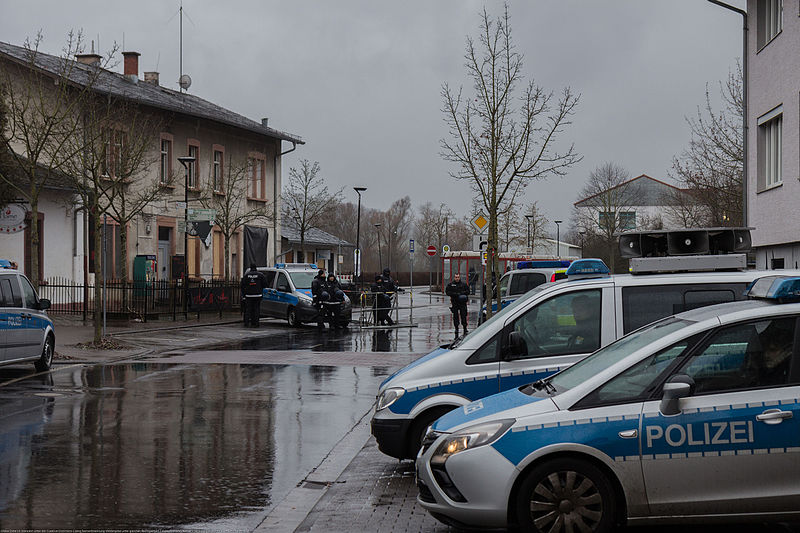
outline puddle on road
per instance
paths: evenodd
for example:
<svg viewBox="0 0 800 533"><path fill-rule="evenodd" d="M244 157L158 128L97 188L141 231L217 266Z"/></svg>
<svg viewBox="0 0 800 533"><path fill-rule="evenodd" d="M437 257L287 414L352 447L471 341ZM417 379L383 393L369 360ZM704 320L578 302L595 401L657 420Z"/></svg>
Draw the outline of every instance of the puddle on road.
<svg viewBox="0 0 800 533"><path fill-rule="evenodd" d="M250 529L308 473L372 404L378 384L386 376L369 368L273 365L177 365L137 363L76 368L50 375L44 380L34 377L0 388L0 529L76 529L196 527L225 524L225 529ZM8 370L1 369L0 382L7 381ZM54 391L70 390L71 394L55 396Z"/></svg>

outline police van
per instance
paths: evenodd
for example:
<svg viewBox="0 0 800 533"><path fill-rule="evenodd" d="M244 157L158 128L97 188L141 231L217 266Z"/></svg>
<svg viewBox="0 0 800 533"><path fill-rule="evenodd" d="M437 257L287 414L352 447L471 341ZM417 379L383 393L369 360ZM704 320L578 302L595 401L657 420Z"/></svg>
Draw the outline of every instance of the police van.
<svg viewBox="0 0 800 533"><path fill-rule="evenodd" d="M687 311L643 327L551 377L467 404L438 419L427 432L416 463L420 504L444 523L478 528L517 526L524 531L576 531L604 533L619 523L698 521L794 520L798 519L800 432L800 277L771 276L758 279L747 291L752 299Z"/></svg>
<svg viewBox="0 0 800 533"><path fill-rule="evenodd" d="M311 284L319 269L318 265L311 263L279 263L272 267L258 267L259 271L263 272L267 280L267 286L264 290L260 308L260 316L275 318L286 319L288 324L294 328L304 323L317 321L318 309L314 306L311 290ZM351 321L352 313L352 305L347 295L341 305L340 314L341 325L346 326Z"/></svg>
<svg viewBox="0 0 800 533"><path fill-rule="evenodd" d="M27 277L21 272L11 267L10 261L0 259L0 365L5 365L33 361L37 370L41 372L48 371L52 364L55 345L55 330L53 322L47 315L46 311L52 303L47 299L40 299Z"/></svg>
<svg viewBox="0 0 800 533"><path fill-rule="evenodd" d="M449 411L483 397L541 379L569 366L627 333L661 318L687 310L714 304L741 300L748 283L771 272L747 270L745 253L722 255L670 256L631 259L631 274L612 276L600 259L584 259L573 262L567 271L567 279L537 286L469 334L424 356L390 376L380 386L371 428L381 452L400 459L415 457L422 435L429 424ZM784 271L796 275L800 275L800 271Z"/></svg>
<svg viewBox="0 0 800 533"><path fill-rule="evenodd" d="M566 270L572 261L566 260L530 260L518 262L515 269L507 272L502 276L497 286L502 309L530 290L544 283L553 282L566 278ZM493 300L491 304L493 313L497 311L497 304ZM486 319L486 306L482 306L482 318Z"/></svg>

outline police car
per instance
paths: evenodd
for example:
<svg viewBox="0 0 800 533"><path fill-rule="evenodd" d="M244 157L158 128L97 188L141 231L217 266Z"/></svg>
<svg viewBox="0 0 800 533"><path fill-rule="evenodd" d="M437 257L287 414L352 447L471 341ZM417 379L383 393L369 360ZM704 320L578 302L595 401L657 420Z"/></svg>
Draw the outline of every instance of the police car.
<svg viewBox="0 0 800 533"><path fill-rule="evenodd" d="M515 269L505 273L498 284L499 295L502 309L513 303L516 299L530 290L542 284L566 278L566 271L572 262L568 260L532 260L518 262ZM497 311L497 302L491 301L493 313ZM483 320L486 316L486 306L483 306L482 311Z"/></svg>
<svg viewBox="0 0 800 533"><path fill-rule="evenodd" d="M39 298L31 283L24 274L11 267L10 261L0 259L0 365L14 364L29 361L33 361L37 370L41 372L48 370L52 366L55 344L55 332L53 323L46 313L51 304L49 300Z"/></svg>
<svg viewBox="0 0 800 533"><path fill-rule="evenodd" d="M316 264L296 263L279 263L272 267L263 267L257 268L267 277L267 287L263 291L260 312L262 317L268 317L286 319L290 326L297 327L303 323L317 321L318 310L313 304L311 289L311 284L319 269ZM345 300L341 305L340 315L341 325L346 326L351 321L352 313L352 306L349 299L345 294Z"/></svg>
<svg viewBox="0 0 800 533"><path fill-rule="evenodd" d="M466 336L426 355L387 378L380 386L371 428L381 452L396 458L414 458L426 427L446 412L480 398L546 377L577 362L593 351L644 325L679 312L713 304L742 300L748 284L772 271L747 271L745 254L654 257L635 262L632 274L610 276L603 262L594 258L574 261L567 271L568 279L536 287ZM799 276L800 271L784 271ZM736 271L711 271L717 268Z"/></svg>
<svg viewBox="0 0 800 533"><path fill-rule="evenodd" d="M515 524L525 531L559 531L606 532L615 524L659 522L797 518L800 508L800 342L800 277L769 276L758 280L748 290L751 300L696 309L661 320L631 333L552 377L467 404L436 421L427 432L416 463L420 504L444 523L480 527L504 527Z"/></svg>

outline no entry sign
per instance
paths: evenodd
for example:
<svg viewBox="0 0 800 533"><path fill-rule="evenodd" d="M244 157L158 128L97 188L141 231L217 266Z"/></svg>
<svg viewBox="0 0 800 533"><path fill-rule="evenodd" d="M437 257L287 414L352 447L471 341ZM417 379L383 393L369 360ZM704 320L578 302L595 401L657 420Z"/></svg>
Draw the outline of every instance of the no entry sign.
<svg viewBox="0 0 800 533"><path fill-rule="evenodd" d="M435 246L431 245L432 246L428 246L426 250L427 255L432 257L436 255L436 252L437 250Z"/></svg>

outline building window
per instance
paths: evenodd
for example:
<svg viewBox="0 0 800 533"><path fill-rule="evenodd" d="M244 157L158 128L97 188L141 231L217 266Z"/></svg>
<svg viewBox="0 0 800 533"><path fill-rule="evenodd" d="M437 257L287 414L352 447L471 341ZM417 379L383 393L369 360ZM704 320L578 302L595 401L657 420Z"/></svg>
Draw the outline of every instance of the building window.
<svg viewBox="0 0 800 533"><path fill-rule="evenodd" d="M611 227L626 230L636 228L636 212L618 212L619 220L619 226L617 226L617 221L616 219L617 213L613 212L600 212L598 215L598 225L602 228Z"/></svg>
<svg viewBox="0 0 800 533"><path fill-rule="evenodd" d="M168 184L171 182L172 170L172 135L168 136L162 133L160 144L160 184Z"/></svg>
<svg viewBox="0 0 800 533"><path fill-rule="evenodd" d="M782 31L782 26L783 0L759 0L758 5L758 48L761 48L770 42L776 35Z"/></svg>
<svg viewBox="0 0 800 533"><path fill-rule="evenodd" d="M125 132L115 129L105 129L102 134L102 152L100 157L101 173L104 176L118 177L122 175L123 171L122 166L123 151L126 143L126 136Z"/></svg>
<svg viewBox="0 0 800 533"><path fill-rule="evenodd" d="M223 191L224 184L223 183L224 159L224 154L223 150L213 149L213 167L212 171L213 187L214 191Z"/></svg>
<svg viewBox="0 0 800 533"><path fill-rule="evenodd" d="M262 200L266 200L266 194L265 157L259 154L251 155L249 162L251 187L250 192L251 198Z"/></svg>
<svg viewBox="0 0 800 533"><path fill-rule="evenodd" d="M782 181L782 105L778 107L758 119L758 189L763 190L780 185Z"/></svg>
<svg viewBox="0 0 800 533"><path fill-rule="evenodd" d="M187 184L189 188L197 189L199 187L198 180L198 162L199 146L195 144L188 144L188 155L195 159L187 165Z"/></svg>

